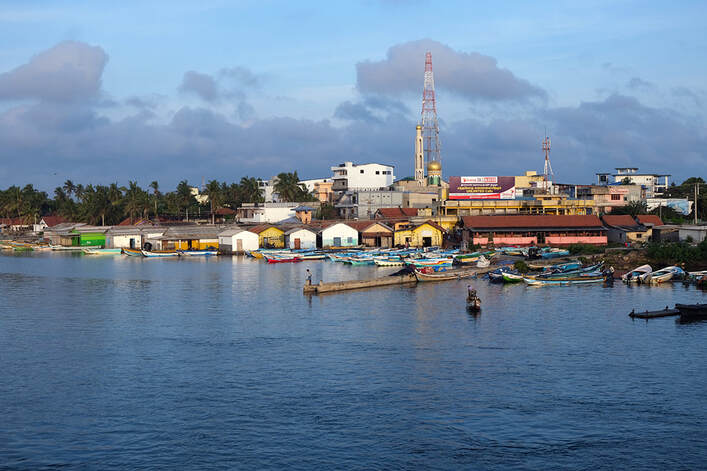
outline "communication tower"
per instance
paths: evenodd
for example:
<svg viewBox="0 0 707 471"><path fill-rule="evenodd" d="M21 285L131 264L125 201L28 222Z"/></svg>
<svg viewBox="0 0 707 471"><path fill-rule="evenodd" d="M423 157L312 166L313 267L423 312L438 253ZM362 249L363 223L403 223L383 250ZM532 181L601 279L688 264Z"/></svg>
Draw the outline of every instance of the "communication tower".
<svg viewBox="0 0 707 471"><path fill-rule="evenodd" d="M548 191L548 176L550 175L554 176L549 157L551 146L551 141L546 132L545 138L542 143L542 148L545 154L544 173L543 182L544 192L547 193Z"/></svg>
<svg viewBox="0 0 707 471"><path fill-rule="evenodd" d="M425 61L424 84L423 91L421 120L425 162L429 163L434 162L438 162L441 177L441 158L440 151L439 130L435 99L434 82L431 53L427 51ZM438 182L433 184L440 184Z"/></svg>

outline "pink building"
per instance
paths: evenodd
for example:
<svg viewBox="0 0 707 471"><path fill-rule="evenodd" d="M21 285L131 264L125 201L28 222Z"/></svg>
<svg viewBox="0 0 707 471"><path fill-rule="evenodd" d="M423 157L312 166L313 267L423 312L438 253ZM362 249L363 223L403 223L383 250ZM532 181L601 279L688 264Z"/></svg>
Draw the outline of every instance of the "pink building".
<svg viewBox="0 0 707 471"><path fill-rule="evenodd" d="M501 216L469 216L463 217L464 230L469 231L470 239L474 244L485 246L491 244L496 246L503 245L523 246L534 245L566 245L578 243L601 245L607 244L607 231L598 217L593 215L505 215Z"/></svg>

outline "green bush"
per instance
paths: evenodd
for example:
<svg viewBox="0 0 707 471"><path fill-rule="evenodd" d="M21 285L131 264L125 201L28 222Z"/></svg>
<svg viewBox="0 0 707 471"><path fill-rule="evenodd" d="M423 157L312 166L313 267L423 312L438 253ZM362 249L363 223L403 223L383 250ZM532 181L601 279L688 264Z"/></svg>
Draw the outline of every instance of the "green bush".
<svg viewBox="0 0 707 471"><path fill-rule="evenodd" d="M669 264L676 263L686 263L707 262L707 239L699 244L693 245L686 242L674 242L652 243L648 244L646 248L646 253L648 257L658 262Z"/></svg>
<svg viewBox="0 0 707 471"><path fill-rule="evenodd" d="M578 244L571 244L568 249L571 255L587 254L585 255L598 254L603 253L605 249L603 246L597 246L590 244L576 243Z"/></svg>
<svg viewBox="0 0 707 471"><path fill-rule="evenodd" d="M523 274L528 272L529 268L527 264L523 261L519 260L514 263L514 267L518 272L523 273Z"/></svg>

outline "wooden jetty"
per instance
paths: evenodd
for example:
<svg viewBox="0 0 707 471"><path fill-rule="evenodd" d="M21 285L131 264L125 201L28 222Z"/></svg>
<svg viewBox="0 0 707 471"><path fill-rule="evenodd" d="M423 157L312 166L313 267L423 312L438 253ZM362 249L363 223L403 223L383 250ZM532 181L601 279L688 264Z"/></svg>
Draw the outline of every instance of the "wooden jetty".
<svg viewBox="0 0 707 471"><path fill-rule="evenodd" d="M319 294L336 292L359 289L371 288L396 285L417 283L419 281L414 274L403 274L405 275L387 276L366 280L357 280L333 282L326 282L321 281L317 284L304 284L303 291L304 294ZM480 268L464 271L473 271L476 276L484 274L497 268L495 265L490 267ZM455 281L459 277L453 277ZM448 280L439 280L443 282Z"/></svg>
<svg viewBox="0 0 707 471"><path fill-rule="evenodd" d="M676 309L671 309L666 306L665 309L661 310L654 311L636 312L632 310L628 317L634 318L645 319L649 319L665 317L676 316L681 314L680 310Z"/></svg>

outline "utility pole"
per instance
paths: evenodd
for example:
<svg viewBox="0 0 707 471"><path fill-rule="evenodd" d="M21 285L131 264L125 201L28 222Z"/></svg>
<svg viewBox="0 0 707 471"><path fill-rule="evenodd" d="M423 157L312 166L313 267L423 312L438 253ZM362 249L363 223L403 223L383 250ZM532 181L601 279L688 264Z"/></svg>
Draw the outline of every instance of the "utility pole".
<svg viewBox="0 0 707 471"><path fill-rule="evenodd" d="M695 183L694 196L694 209L693 207L694 213L694 224L697 225L698 221L698 201L699 187L699 183L697 182Z"/></svg>

